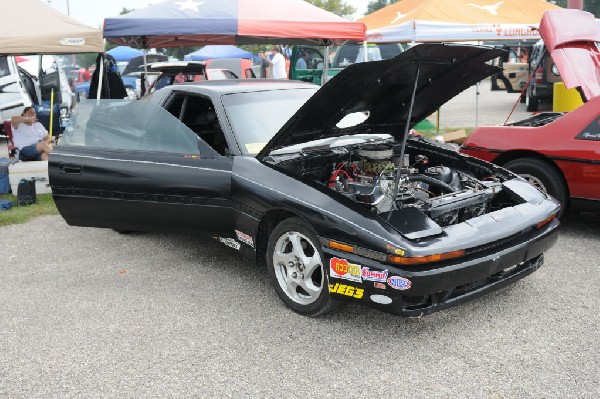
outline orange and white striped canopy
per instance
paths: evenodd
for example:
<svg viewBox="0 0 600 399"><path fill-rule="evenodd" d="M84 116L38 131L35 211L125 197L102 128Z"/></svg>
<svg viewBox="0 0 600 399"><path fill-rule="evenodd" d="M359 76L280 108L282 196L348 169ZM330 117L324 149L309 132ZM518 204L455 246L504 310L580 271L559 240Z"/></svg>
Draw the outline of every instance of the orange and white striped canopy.
<svg viewBox="0 0 600 399"><path fill-rule="evenodd" d="M368 15L359 20L366 24L368 42L393 42L460 41L539 39L537 28L544 12L551 9L561 8L544 0L402 0Z"/></svg>

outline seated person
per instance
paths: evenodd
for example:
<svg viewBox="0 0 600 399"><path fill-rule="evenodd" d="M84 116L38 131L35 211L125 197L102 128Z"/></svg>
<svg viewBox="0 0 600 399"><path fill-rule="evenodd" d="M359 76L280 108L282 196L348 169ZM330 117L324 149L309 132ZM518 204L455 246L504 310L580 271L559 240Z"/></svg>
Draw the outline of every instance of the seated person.
<svg viewBox="0 0 600 399"><path fill-rule="evenodd" d="M307 69L307 61L309 57L309 54L306 51L302 52L300 59L299 57L296 63L296 69Z"/></svg>
<svg viewBox="0 0 600 399"><path fill-rule="evenodd" d="M26 107L20 116L16 116L12 117L11 121L13 136L13 143L19 150L19 158L22 160L48 160L48 155L52 150L51 139L43 125L37 121L36 113L33 107Z"/></svg>

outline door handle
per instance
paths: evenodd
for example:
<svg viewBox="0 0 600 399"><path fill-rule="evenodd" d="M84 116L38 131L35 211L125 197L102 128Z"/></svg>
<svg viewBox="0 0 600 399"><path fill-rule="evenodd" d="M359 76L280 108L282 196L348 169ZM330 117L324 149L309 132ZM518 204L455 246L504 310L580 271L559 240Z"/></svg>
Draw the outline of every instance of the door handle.
<svg viewBox="0 0 600 399"><path fill-rule="evenodd" d="M70 164L60 164L59 169L60 173L71 174L81 174L83 168L82 165Z"/></svg>

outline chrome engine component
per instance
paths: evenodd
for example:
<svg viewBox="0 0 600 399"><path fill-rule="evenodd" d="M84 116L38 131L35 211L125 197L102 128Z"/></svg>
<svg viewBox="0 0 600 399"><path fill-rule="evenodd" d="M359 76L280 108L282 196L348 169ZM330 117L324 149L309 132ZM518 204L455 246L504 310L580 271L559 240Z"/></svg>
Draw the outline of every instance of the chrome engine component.
<svg viewBox="0 0 600 399"><path fill-rule="evenodd" d="M412 155L406 154L402 167L394 156L393 147L388 144L374 144L364 146L350 156L356 160L336 163L328 185L335 190L379 214L406 207L416 207L441 226L449 226L484 214L489 211L492 198L500 191L501 184L497 182L488 182L484 184L475 178L458 170L439 164L430 165L428 157L420 154ZM395 191L395 181L399 182ZM409 166L417 165L419 169Z"/></svg>

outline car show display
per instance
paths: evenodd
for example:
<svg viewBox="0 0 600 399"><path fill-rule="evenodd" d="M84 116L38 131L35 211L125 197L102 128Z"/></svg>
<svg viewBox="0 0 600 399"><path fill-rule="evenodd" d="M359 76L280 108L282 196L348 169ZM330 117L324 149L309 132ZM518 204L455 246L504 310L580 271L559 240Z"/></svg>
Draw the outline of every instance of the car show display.
<svg viewBox="0 0 600 399"><path fill-rule="evenodd" d="M160 231L206 233L266 266L277 295L291 309L303 315L320 315L344 301L352 301L404 316L419 316L456 305L512 283L540 268L545 251L557 241L559 203L502 167L460 154L446 145L407 133L411 127L458 93L499 70L486 62L502 54L499 50L476 46L426 44L415 46L391 60L350 65L321 88L309 83L262 80L233 80L171 85L140 101L83 101L49 160L50 181L55 202L62 216L71 225L111 228L118 231Z"/></svg>
<svg viewBox="0 0 600 399"><path fill-rule="evenodd" d="M597 59L597 44L600 40L600 30L592 14L577 10L552 10L545 14L540 25L540 31L552 60L566 87L577 89L585 101L583 105L569 113L546 112L535 114L528 118L501 126L478 127L469 136L461 149L463 153L489 161L505 167L520 175L537 187L558 199L563 206L563 211L568 208L591 211L600 210L600 135L598 109L600 90L599 69Z"/></svg>

